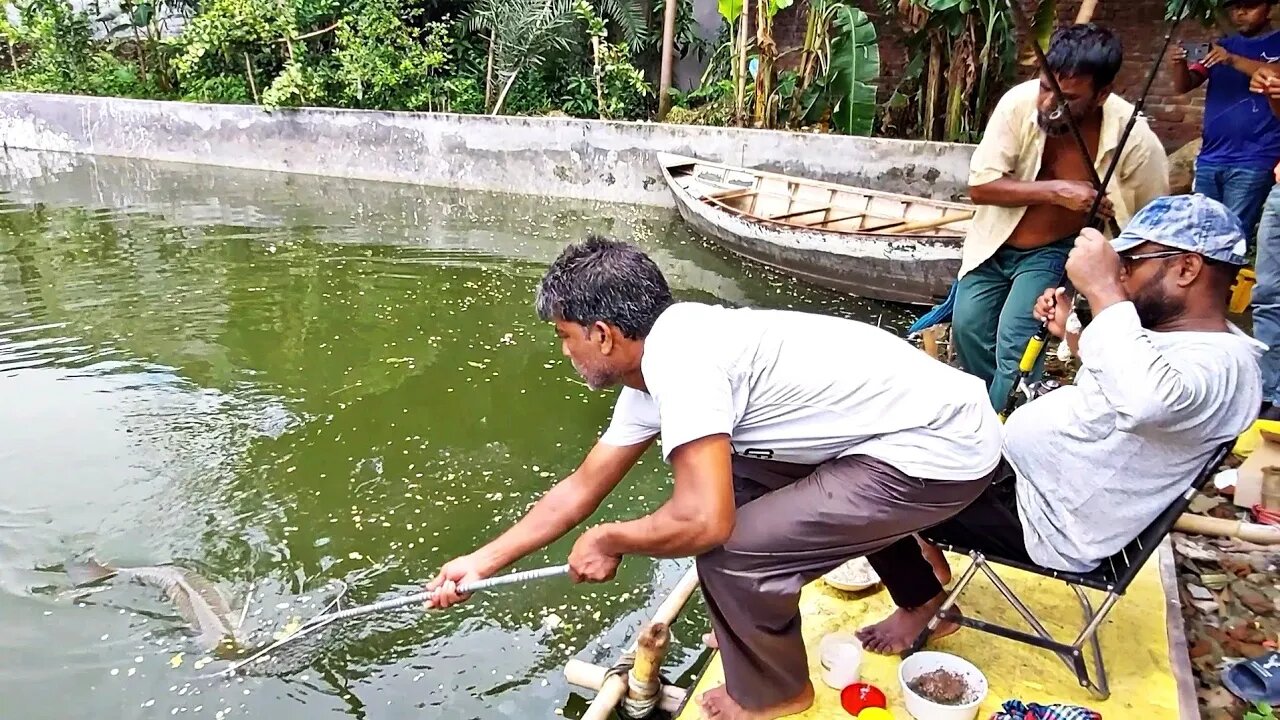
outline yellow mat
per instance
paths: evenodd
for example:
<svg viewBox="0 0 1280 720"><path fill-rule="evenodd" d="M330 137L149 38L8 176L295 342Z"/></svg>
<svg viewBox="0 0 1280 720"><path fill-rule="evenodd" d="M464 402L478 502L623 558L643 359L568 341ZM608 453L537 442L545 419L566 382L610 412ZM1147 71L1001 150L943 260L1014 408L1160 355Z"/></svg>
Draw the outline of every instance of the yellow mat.
<svg viewBox="0 0 1280 720"><path fill-rule="evenodd" d="M1112 696L1105 702L1095 701L1054 653L965 628L926 647L962 656L981 668L992 688L977 717L986 720L1009 698L1041 703L1065 702L1095 709L1107 720L1144 719L1174 720L1179 717L1177 684L1171 666L1166 620L1166 601L1160 577L1158 552L1138 576L1104 623L1100 634ZM822 636L838 630L852 631L886 616L894 607L883 589L859 595L838 591L819 580L804 588L801 600L804 634L809 653L810 674L818 691L815 705L808 712L791 716L797 720L819 718L826 720L852 717L840 706L839 693L823 684L816 649ZM1080 629L1081 610L1073 594L1063 583L998 566L997 570L1057 639L1071 642ZM966 614L1024 630L1025 623L984 576L978 575L961 597L961 606ZM902 704L897 672L899 657L865 653L861 679L880 688L889 699L889 709L897 720L911 719ZM702 716L694 700L705 691L723 683L723 673L718 653L707 664L678 720L696 720ZM949 556L956 577L968 566L968 558ZM1091 593L1096 605L1099 594Z"/></svg>

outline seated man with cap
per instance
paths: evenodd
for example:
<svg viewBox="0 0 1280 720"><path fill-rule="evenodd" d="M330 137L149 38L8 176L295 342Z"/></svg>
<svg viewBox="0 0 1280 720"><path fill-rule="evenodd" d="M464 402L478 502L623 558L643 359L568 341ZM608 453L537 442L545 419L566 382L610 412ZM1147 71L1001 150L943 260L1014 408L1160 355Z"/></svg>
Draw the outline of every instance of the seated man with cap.
<svg viewBox="0 0 1280 720"><path fill-rule="evenodd" d="M1093 312L1093 321L1079 334L1064 332L1071 305L1063 289L1049 289L1029 311L1067 341L1082 363L1074 382L1019 407L1005 423L1004 471L968 508L922 535L1003 558L1070 572L1089 572L1133 540L1192 483L1217 447L1250 427L1261 399L1260 357L1264 347L1231 324L1226 316L1228 294L1239 267L1245 265L1246 238L1238 219L1223 204L1200 194L1160 197L1141 209L1111 244L1093 229L1082 230L1066 263L1067 276ZM889 618L858 631L867 649L896 654L908 648L946 598L945 592L914 538L908 537L868 556L899 608ZM934 632L935 639L959 629L956 623L942 623Z"/></svg>

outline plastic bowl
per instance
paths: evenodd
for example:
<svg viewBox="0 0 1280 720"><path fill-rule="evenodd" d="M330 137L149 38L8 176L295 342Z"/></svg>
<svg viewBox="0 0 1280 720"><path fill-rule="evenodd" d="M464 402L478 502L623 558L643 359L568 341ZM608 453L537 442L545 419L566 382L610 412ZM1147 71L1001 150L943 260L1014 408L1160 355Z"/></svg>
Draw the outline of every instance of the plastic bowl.
<svg viewBox="0 0 1280 720"><path fill-rule="evenodd" d="M874 587L880 583L880 578L865 557L857 557L844 563L823 576L825 582L836 589L848 592L859 592Z"/></svg>
<svg viewBox="0 0 1280 720"><path fill-rule="evenodd" d="M914 654L901 662L898 673L906 708L915 720L974 720L989 691L989 685L984 675L976 666L960 657L946 653L931 651L923 651ZM967 703L960 705L944 705L933 702L917 694L909 687L909 683L918 677L938 669L944 669L964 676L975 696Z"/></svg>

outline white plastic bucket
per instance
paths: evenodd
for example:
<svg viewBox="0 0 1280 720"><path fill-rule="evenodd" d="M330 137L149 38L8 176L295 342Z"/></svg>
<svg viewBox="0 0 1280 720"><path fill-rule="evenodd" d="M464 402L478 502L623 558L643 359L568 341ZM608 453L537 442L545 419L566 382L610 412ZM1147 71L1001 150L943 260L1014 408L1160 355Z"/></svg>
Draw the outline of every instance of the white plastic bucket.
<svg viewBox="0 0 1280 720"><path fill-rule="evenodd" d="M989 691L988 683L982 672L970 662L952 654L929 651L923 651L914 654L901 662L898 673L906 708L915 720L974 720ZM918 677L938 669L944 669L963 676L974 693L974 699L962 705L944 705L932 702L917 694L909 687L909 683Z"/></svg>

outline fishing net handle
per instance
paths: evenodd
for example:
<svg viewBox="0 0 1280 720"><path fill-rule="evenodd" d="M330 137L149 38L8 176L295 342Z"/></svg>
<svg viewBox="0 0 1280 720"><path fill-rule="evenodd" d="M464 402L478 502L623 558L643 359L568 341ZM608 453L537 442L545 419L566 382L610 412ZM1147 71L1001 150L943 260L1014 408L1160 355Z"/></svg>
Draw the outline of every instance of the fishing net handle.
<svg viewBox="0 0 1280 720"><path fill-rule="evenodd" d="M464 584L457 587L458 594L467 594L477 591L504 585L522 583L566 574L570 571L567 564L517 572ZM426 591L390 599L329 614L322 617L325 622L334 622L365 614L388 611L408 606L422 604L434 596L435 591Z"/></svg>

